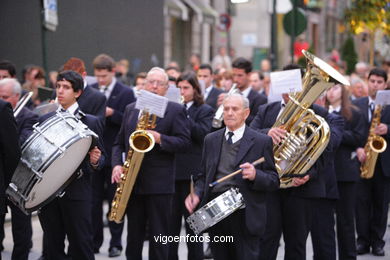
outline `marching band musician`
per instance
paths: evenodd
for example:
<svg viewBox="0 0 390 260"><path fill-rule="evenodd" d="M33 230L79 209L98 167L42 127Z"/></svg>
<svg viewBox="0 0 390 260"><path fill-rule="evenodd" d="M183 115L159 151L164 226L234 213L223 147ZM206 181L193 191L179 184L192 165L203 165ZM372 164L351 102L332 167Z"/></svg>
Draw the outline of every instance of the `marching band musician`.
<svg viewBox="0 0 390 260"><path fill-rule="evenodd" d="M224 91L214 86L213 85L213 72L212 67L208 64L201 64L197 72L197 77L199 82L204 82L205 91L204 93L204 97L205 103L212 107L212 108L216 110L218 108L217 101L220 94Z"/></svg>
<svg viewBox="0 0 390 260"><path fill-rule="evenodd" d="M357 188L357 182L360 176L359 163L355 151L357 147L361 146L364 141L363 131L364 125L364 121L361 113L357 107L351 104L347 88L344 85L338 84L327 90L326 103L329 113L334 113L340 115L344 118L345 124L341 142L339 147L335 153L334 158L334 163L336 174L339 197L336 203L336 214L337 246L339 259L356 259L355 221L355 212Z"/></svg>
<svg viewBox="0 0 390 260"><path fill-rule="evenodd" d="M281 236L282 232L285 244L285 259L306 259L306 242L311 226L312 211L311 206L315 198L320 198L325 196L325 182L323 174L320 174L324 164L320 157L314 165L309 169L304 177L294 177L292 180L293 187L284 189L280 189L270 193L267 197L267 219L272 221L267 221L265 235L260 244L260 249L262 253L259 259L265 259L267 260L276 259ZM266 104L260 106L257 114L250 126L255 129L270 136L275 144L279 144L286 134L286 130L280 127L274 128L272 127L282 112L289 101L289 95L286 93L282 95L282 100ZM319 106L315 105L313 107L315 113L327 118L327 111ZM300 69L299 65L291 64L284 67L283 70Z"/></svg>
<svg viewBox="0 0 390 260"><path fill-rule="evenodd" d="M9 201L7 201L7 205L10 207L12 216L12 229L14 245L12 253L12 259L27 260L30 249L32 246L32 235L31 216L23 213L19 208ZM38 116L25 107L23 107L15 118L17 124L19 140L19 144L22 145L27 139L33 131L33 125L38 122ZM20 83L15 78L7 78L0 81L0 98L10 103L14 110L21 96L22 90ZM4 225L4 218L1 217L0 223L2 229Z"/></svg>
<svg viewBox="0 0 390 260"><path fill-rule="evenodd" d="M211 249L215 260L224 259L259 259L259 242L265 230L265 222L266 214L265 199L267 191L276 190L279 186L279 181L274 164L272 152L272 139L253 130L245 125L245 121L250 113L248 99L241 94L228 94L223 102L224 108L223 116L226 127L216 131L206 136L203 148L201 170L195 185L195 192L188 195L185 201L186 208L191 214L198 205L202 206L232 187L238 187L243 197L245 204L245 209L239 209L209 229L209 233L211 237ZM243 169L242 173L210 189L209 184L233 171L239 168ZM215 236L229 235L234 237L234 243L212 243ZM265 162L255 168L250 162L254 161L260 157L265 157Z"/></svg>
<svg viewBox="0 0 390 260"><path fill-rule="evenodd" d="M324 166L321 169L319 175L324 178L325 186L325 192L324 196L316 198L312 204L311 234L313 249L313 260L336 260L336 238L334 229L335 223L334 218L336 202L339 198L334 161L335 152L336 152L341 142L345 125L344 120L341 116L333 113L328 113L328 110L323 110L323 114L318 113L328 122L330 129L330 134L329 143L319 159L323 161ZM321 95L314 104L325 107L325 95Z"/></svg>
<svg viewBox="0 0 390 260"><path fill-rule="evenodd" d="M238 90L243 96L248 98L249 102L250 114L246 120L246 124L249 125L255 117L257 113L259 106L267 103L267 97L263 94L259 94L257 91L253 90L250 84L250 80L252 69L252 63L248 60L244 58L238 58L234 60L232 65L233 69L233 82L235 83ZM223 100L225 95L224 93L220 95L218 100L219 102Z"/></svg>
<svg viewBox="0 0 390 260"><path fill-rule="evenodd" d="M191 174L198 173L200 169L201 156L204 138L211 130L211 122L215 111L208 105L204 103L199 84L195 72L188 71L180 75L177 81L177 85L180 90L182 97L184 97L184 105L187 111L187 117L190 122L190 126L192 146L183 153L177 153L175 156L176 167L175 172L176 173L175 192L173 199L172 210L171 225L172 235L179 235L181 230L182 216L186 219L189 215L183 202L190 191ZM188 259L203 259L203 243L195 243L187 242L188 252ZM178 243L170 243L169 260L178 259L177 250L178 252ZM194 234L186 222L186 230L187 234Z"/></svg>
<svg viewBox="0 0 390 260"><path fill-rule="evenodd" d="M372 249L372 253L377 256L384 256L384 249L385 242L383 239L386 229L388 214L388 207L390 195L390 149L387 147L386 151L379 153L373 177L370 179L361 179L358 184L357 204L356 213L357 245L357 254L365 254L370 252L370 246ZM375 68L370 71L368 78L368 84L369 96L354 100L353 104L360 108L364 118L364 138L368 137L375 106L374 104L376 96L378 90L382 90L386 89L387 75L385 71L379 68ZM383 137L389 146L390 136L389 128L390 126L390 107L388 106L381 110L380 124L375 129L375 134ZM359 147L356 151L359 162L364 163L366 159L366 153L363 147Z"/></svg>
<svg viewBox="0 0 390 260"><path fill-rule="evenodd" d="M91 213L92 195L90 174L95 174L95 170L102 167L104 162L104 157L102 154L103 147L101 139L99 137L98 146L91 149L89 153L85 158L81 165L81 170L77 172L78 177L71 182L65 189L64 196L56 198L40 210L39 218L47 243L47 251L44 259L63 259L66 257L64 253L64 239L63 232L67 235L71 257L75 259L94 259L92 235ZM71 113L80 118L80 120L99 136L102 136L103 129L101 120L94 116L84 114L79 108L77 101L83 90L83 79L79 74L73 71L62 71L57 77L56 94L60 105L59 110ZM56 112L52 112L41 117L40 122L52 116Z"/></svg>
<svg viewBox="0 0 390 260"><path fill-rule="evenodd" d="M7 211L6 195L5 191L9 184L11 180L13 174L18 164L21 154L19 141L17 133L17 127L16 122L13 115L13 111L11 105L7 102L0 99L0 120L1 124L0 131L0 216L3 220ZM1 258L1 252L0 254L0 260Z"/></svg>
<svg viewBox="0 0 390 260"><path fill-rule="evenodd" d="M190 137L189 122L187 118L185 109L182 105L169 101L163 118L158 118L156 122L156 127L152 130L147 131L153 135L155 142L155 146L151 151L145 154L131 195L127 205L126 212L128 222L128 226L126 255L127 259L141 259L146 224L148 223L150 239L149 244L149 259L168 259L169 245L158 242L154 239L160 235L166 236L169 235L169 228L171 213L172 200L175 186L174 175L174 157L176 153L190 145ZM127 153L129 149L129 136L135 131L137 124L140 111L135 108L135 102L126 107L121 127L113 147L112 154L112 163L113 167L112 176L112 182L119 182L123 172L122 163L122 153ZM166 94L168 87L168 77L164 70L155 66L147 74L145 90L161 96Z"/></svg>
<svg viewBox="0 0 390 260"><path fill-rule="evenodd" d="M111 171L112 173L111 158L112 146L119 131L123 117L123 114L127 105L135 101L133 90L119 82L115 77L115 62L112 57L105 54L100 54L93 61L94 74L98 82L91 86L98 90L106 96L107 100L105 111L105 122L103 140L107 155L107 159L103 168L99 174L93 175L92 179L93 193L92 221L94 236L94 252L98 253L103 241L103 200L107 198L109 203L109 210L117 187L111 183ZM123 230L123 223L119 224L109 220L108 224L111 236L109 247L109 257L116 257L120 255L122 250L122 242L121 238Z"/></svg>

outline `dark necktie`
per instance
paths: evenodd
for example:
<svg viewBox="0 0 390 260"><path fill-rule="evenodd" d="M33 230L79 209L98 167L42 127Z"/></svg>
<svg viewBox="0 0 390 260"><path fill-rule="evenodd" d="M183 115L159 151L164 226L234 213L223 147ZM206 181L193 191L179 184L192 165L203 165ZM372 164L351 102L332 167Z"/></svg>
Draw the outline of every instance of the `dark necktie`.
<svg viewBox="0 0 390 260"><path fill-rule="evenodd" d="M235 134L232 132L228 132L228 137L227 142L228 144L232 144L233 143L232 140L232 136Z"/></svg>
<svg viewBox="0 0 390 260"><path fill-rule="evenodd" d="M64 112L68 111L63 108L62 109L61 107L60 112L66 113Z"/></svg>

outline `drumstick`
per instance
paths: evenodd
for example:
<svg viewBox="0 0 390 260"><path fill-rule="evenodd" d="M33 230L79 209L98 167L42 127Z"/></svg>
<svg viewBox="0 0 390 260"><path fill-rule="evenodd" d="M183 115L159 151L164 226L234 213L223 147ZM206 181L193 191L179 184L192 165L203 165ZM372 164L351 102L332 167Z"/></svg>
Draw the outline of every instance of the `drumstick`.
<svg viewBox="0 0 390 260"><path fill-rule="evenodd" d="M191 175L190 186L190 194L193 195L194 193L194 186L193 175Z"/></svg>
<svg viewBox="0 0 390 260"><path fill-rule="evenodd" d="M214 187L215 185L224 181L242 172L242 169L240 169L236 171L232 173L231 173L228 175L217 180L210 184L209 183L209 187ZM259 164L264 162L265 161L264 157L262 157L257 160L253 162L252 163L253 166L255 166Z"/></svg>

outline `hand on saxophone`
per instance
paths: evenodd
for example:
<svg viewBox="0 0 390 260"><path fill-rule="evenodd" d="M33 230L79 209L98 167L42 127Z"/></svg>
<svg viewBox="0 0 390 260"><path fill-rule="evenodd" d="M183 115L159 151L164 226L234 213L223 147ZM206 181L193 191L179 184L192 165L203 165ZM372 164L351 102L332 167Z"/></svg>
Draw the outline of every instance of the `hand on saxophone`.
<svg viewBox="0 0 390 260"><path fill-rule="evenodd" d="M121 180L121 176L123 172L123 167L120 165L118 165L114 167L112 172L111 181L113 183L117 183Z"/></svg>
<svg viewBox="0 0 390 260"><path fill-rule="evenodd" d="M192 214L194 209L195 209L198 204L199 204L200 200L199 196L194 193L190 193L185 200L185 205L189 213Z"/></svg>
<svg viewBox="0 0 390 260"><path fill-rule="evenodd" d="M375 134L380 135L386 135L388 132L388 128L386 124L382 123L380 123L375 129Z"/></svg>
<svg viewBox="0 0 390 260"><path fill-rule="evenodd" d="M357 157L360 163L364 163L366 160L366 154L364 148L360 148L362 147L358 148L357 149L356 151Z"/></svg>
<svg viewBox="0 0 390 260"><path fill-rule="evenodd" d="M268 132L268 137L269 135L272 139L274 144L279 144L285 137L287 133L287 131L280 127L276 127L278 128L271 128Z"/></svg>
<svg viewBox="0 0 390 260"><path fill-rule="evenodd" d="M161 144L161 134L156 131L152 130L146 130L151 134L152 134L154 138L156 143L159 144Z"/></svg>

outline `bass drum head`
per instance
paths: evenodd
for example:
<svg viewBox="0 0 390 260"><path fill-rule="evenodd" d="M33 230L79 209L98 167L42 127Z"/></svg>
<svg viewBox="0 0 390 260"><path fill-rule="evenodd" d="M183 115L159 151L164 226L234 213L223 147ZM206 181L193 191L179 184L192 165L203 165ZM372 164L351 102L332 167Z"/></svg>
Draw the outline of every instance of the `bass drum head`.
<svg viewBox="0 0 390 260"><path fill-rule="evenodd" d="M80 139L76 142L72 143L65 151L65 152L57 157L54 161L44 172L41 181L36 183L30 192L29 197L25 204L26 211L32 211L42 206L41 203L48 203L57 196L59 192L69 184L68 182L84 159L91 146L93 138L89 135L88 137Z"/></svg>

